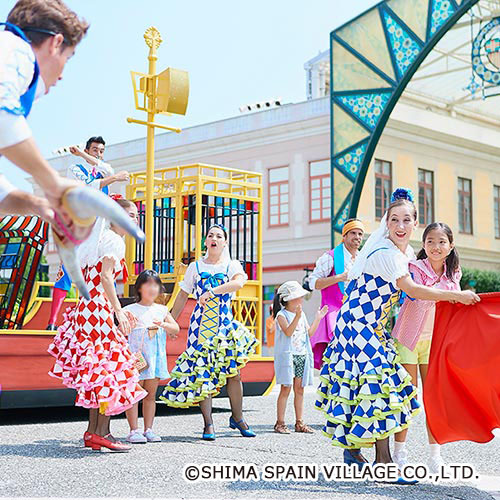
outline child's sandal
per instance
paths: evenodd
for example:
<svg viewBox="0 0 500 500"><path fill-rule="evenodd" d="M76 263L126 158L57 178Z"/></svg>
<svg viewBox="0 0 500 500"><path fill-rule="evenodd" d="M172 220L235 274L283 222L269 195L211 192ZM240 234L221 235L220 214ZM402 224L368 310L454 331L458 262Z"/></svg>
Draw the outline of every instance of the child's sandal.
<svg viewBox="0 0 500 500"><path fill-rule="evenodd" d="M314 431L311 427L307 425L301 420L300 420L295 423L295 432L302 433L314 433Z"/></svg>
<svg viewBox="0 0 500 500"><path fill-rule="evenodd" d="M276 433L285 434L290 434L290 431L284 422L280 422L278 420L274 426L274 430Z"/></svg>

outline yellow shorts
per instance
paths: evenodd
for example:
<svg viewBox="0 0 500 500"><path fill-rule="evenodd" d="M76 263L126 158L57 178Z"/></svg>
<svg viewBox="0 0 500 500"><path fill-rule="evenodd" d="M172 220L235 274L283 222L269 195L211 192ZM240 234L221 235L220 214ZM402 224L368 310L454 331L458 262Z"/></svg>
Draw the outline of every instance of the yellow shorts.
<svg viewBox="0 0 500 500"><path fill-rule="evenodd" d="M429 363L429 359L431 344L432 339L418 341L413 351L411 351L406 347L402 344L396 340L395 342L398 354L400 355L400 363L405 364L413 364L417 365Z"/></svg>

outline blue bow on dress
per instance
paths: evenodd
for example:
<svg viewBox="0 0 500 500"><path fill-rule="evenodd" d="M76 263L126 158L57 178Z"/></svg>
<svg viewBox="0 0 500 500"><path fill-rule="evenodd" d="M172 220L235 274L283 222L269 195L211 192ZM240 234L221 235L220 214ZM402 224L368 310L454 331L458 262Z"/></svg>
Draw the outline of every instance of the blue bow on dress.
<svg viewBox="0 0 500 500"><path fill-rule="evenodd" d="M208 284L211 288L219 286L225 279L225 274L221 273L211 274L207 272L201 272L200 275L200 279L205 280L204 283L204 288L206 289Z"/></svg>

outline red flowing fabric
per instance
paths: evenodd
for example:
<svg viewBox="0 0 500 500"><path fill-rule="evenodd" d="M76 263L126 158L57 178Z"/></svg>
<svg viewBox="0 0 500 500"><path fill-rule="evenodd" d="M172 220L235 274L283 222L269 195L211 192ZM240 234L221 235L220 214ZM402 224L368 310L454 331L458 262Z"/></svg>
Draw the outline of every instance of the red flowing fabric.
<svg viewBox="0 0 500 500"><path fill-rule="evenodd" d="M424 392L424 401L427 420L430 429L437 442L441 444L454 441L465 440L484 443L493 439L492 429L500 428L500 293L480 294L481 302L471 306L441 302L436 305L436 315L427 377Z"/></svg>

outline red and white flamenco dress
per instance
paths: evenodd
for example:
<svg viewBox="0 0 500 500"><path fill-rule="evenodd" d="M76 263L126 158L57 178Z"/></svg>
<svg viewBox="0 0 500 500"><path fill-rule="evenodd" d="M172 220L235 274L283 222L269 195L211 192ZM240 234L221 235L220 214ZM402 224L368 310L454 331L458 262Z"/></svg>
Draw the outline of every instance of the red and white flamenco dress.
<svg viewBox="0 0 500 500"><path fill-rule="evenodd" d="M139 384L139 374L134 365L134 358L128 346L127 338L123 335L115 324L111 305L104 292L101 280L102 261L104 257L112 257L115 261L114 276L115 280L122 273L127 274L125 263L125 245L123 239L111 229L105 229L100 235L92 259L82 270L90 293L90 301L81 297L75 308L65 315L64 320L47 351L57 359L49 375L60 379L69 388L75 389L77 393L75 405L91 409L99 409L101 413L109 416L119 414L128 409L148 394Z"/></svg>

